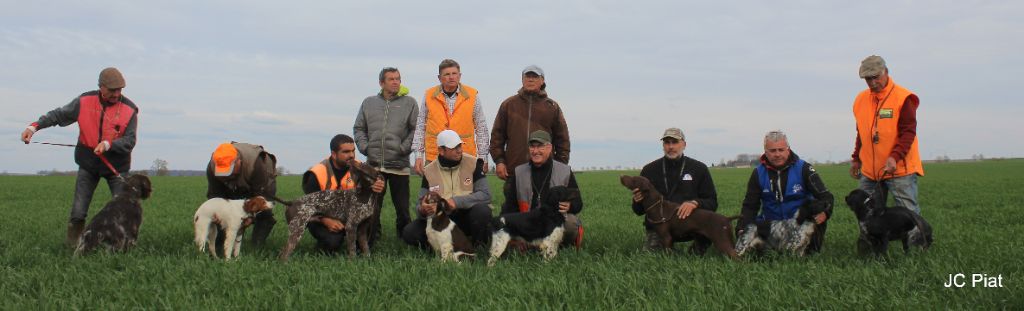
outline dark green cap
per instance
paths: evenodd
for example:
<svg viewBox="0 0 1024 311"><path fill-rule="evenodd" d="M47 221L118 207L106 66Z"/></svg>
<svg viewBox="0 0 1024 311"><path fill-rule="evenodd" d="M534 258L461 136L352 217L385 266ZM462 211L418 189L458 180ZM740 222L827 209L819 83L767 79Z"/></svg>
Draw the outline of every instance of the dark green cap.
<svg viewBox="0 0 1024 311"><path fill-rule="evenodd" d="M543 130L538 130L531 133L529 137L529 142L532 143L536 142L546 144L551 144L551 137L549 133Z"/></svg>

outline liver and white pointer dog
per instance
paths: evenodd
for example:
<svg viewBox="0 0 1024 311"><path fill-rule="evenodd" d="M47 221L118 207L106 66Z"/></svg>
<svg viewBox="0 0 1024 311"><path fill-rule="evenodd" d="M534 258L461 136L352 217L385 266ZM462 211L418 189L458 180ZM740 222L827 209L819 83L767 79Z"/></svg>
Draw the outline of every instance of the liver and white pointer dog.
<svg viewBox="0 0 1024 311"><path fill-rule="evenodd" d="M435 213L427 218L426 235L428 242L432 248L439 256L442 262L452 261L459 262L462 256L474 256L475 251L472 244L464 233L450 218L448 214L449 207L446 200L441 197L437 192L430 191L425 199L426 203L431 204L437 204Z"/></svg>
<svg viewBox="0 0 1024 311"><path fill-rule="evenodd" d="M286 215L289 231L289 238L279 257L280 261L287 261L306 229L306 225L313 216L317 214L336 219L344 223L347 232L345 237L349 258L355 257L357 253L357 241L360 250L365 257L370 254L368 239L371 225L371 217L374 213L375 200L379 199L377 194L372 191L372 186L380 175L378 171L372 167L355 161L349 161L350 173L356 185L355 189L343 190L331 190L309 193L291 202L284 201L275 197L270 198L287 205Z"/></svg>
<svg viewBox="0 0 1024 311"><path fill-rule="evenodd" d="M524 213L514 213L502 215L494 218L491 223L493 232L491 241L490 254L488 261L488 266L493 266L504 252L511 240L520 240L539 248L544 259L549 260L557 256L558 249L564 236L565 215L558 210L559 202L571 201L579 196L579 190L560 186L549 188L549 194L537 208Z"/></svg>
<svg viewBox="0 0 1024 311"><path fill-rule="evenodd" d="M877 256L886 255L889 242L893 240L902 240L904 252L909 252L910 245L919 247L923 250L927 250L933 242L931 226L918 214L904 207L885 207L880 199L861 189L855 189L845 199L847 204L857 217L859 223L860 233L858 241L858 254L863 255L870 251ZM875 194L882 193L878 190Z"/></svg>
<svg viewBox="0 0 1024 311"><path fill-rule="evenodd" d="M141 201L150 197L152 190L151 181L145 175L132 175L126 178L123 191L112 198L98 214L93 217L80 238L75 251L76 256L88 253L100 246L104 246L113 251L125 251L135 246L142 220L142 210Z"/></svg>
<svg viewBox="0 0 1024 311"><path fill-rule="evenodd" d="M674 240L686 238L698 235L707 239L694 238L694 243L711 243L722 253L733 259L738 259L734 246L733 229L731 221L739 217L726 217L717 213L701 209L694 209L690 215L684 219L679 219L677 213L680 203L665 201L662 195L658 192L647 178L640 176L620 176L620 183L628 189L639 189L644 198L642 203L645 208L645 215L647 222L653 224L662 246L665 250L671 250Z"/></svg>

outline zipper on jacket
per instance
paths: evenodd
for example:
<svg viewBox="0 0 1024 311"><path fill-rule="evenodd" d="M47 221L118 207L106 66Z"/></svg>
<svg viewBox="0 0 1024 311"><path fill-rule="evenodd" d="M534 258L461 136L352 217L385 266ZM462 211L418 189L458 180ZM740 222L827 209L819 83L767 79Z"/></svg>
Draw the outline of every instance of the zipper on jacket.
<svg viewBox="0 0 1024 311"><path fill-rule="evenodd" d="M103 140L102 132L105 115L105 111L107 107L101 103L101 110L100 119L98 129L98 138L97 145L99 145Z"/></svg>
<svg viewBox="0 0 1024 311"><path fill-rule="evenodd" d="M387 128L389 108L391 100L385 100L384 124L381 131L382 135L381 140L381 149L380 164L380 168L384 168L385 156L384 158L385 148L385 143L387 132Z"/></svg>

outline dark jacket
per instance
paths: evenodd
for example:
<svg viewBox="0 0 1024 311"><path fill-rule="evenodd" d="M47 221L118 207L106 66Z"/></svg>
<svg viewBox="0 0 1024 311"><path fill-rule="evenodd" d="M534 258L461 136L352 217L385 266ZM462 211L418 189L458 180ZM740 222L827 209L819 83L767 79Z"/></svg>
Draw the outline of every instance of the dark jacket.
<svg viewBox="0 0 1024 311"><path fill-rule="evenodd" d="M131 154L136 142L136 136L138 108L131 100L122 95L120 102L132 108L134 112L126 128L123 136L111 142L110 149L103 154L119 172L126 173L130 171ZM79 116L80 98L86 96L99 96L99 91L90 91L80 95L64 106L55 109L41 116L34 124L38 130L54 126L64 127L77 122ZM81 168L91 172L97 172L101 175L109 175L113 174L93 151L93 150L79 143L75 148L75 161ZM101 104L105 107L110 106L101 100Z"/></svg>
<svg viewBox="0 0 1024 311"><path fill-rule="evenodd" d="M550 191L550 183L542 176L548 176L550 180L552 165L552 160L547 160L549 161L537 168L531 164L527 163L530 167L531 179L534 188L541 190L533 193L530 204L530 209L539 207L538 196L547 197ZM505 200L502 206L500 214L519 213L518 203L518 190L516 184L516 176L511 176L505 181L504 190ZM576 214L580 213L583 207L582 194L571 201L568 213L572 214ZM567 188L577 189L579 188L573 173L571 172Z"/></svg>
<svg viewBox="0 0 1024 311"><path fill-rule="evenodd" d="M230 179L216 177L213 172L214 164L212 160L208 163L206 174L208 182L207 198L222 198L231 200L240 199L246 199L256 195L271 196L276 196L276 157L272 154L263 150L262 146L240 143L232 143L238 150L238 154L242 158L241 165L235 168L239 171Z"/></svg>
<svg viewBox="0 0 1024 311"><path fill-rule="evenodd" d="M528 162L528 138L530 133L537 130L544 130L551 134L553 149L552 158L563 163L569 164L570 146L569 132L562 111L557 102L547 96L546 91L542 90L536 93L529 93L520 88L517 95L511 96L502 103L496 115L493 128L491 132L490 153L495 163L504 163L510 175L515 167Z"/></svg>
<svg viewBox="0 0 1024 311"><path fill-rule="evenodd" d="M664 200L681 204L686 201L694 200L698 202L698 208L716 212L718 206L716 189L707 166L701 162L685 156L675 160L668 160L663 157L644 166L641 171L640 175L648 179L654 186L656 190L664 196ZM633 204L633 211L638 215L643 215L645 206L638 202Z"/></svg>
<svg viewBox="0 0 1024 311"><path fill-rule="evenodd" d="M419 109L415 99L410 96L398 96L386 101L383 96L379 94L368 97L363 101L353 126L355 143L359 152L367 157L366 163L374 167L382 167L396 169L409 168L409 159Z"/></svg>
<svg viewBox="0 0 1024 311"><path fill-rule="evenodd" d="M810 163L803 164L802 177L809 194L813 197L805 203L812 205L811 210L818 211L824 211L830 219L833 210L834 198ZM756 216L761 212L761 194L763 190L758 179L756 168L752 173L747 186L747 191L743 203L741 212L742 216L736 228L744 228L755 220ZM799 157L793 152L782 168L774 168L768 163L765 154L761 158L761 163L766 166L769 180L771 185L786 185L788 177L788 171ZM774 188L769 191L778 193L779 189Z"/></svg>

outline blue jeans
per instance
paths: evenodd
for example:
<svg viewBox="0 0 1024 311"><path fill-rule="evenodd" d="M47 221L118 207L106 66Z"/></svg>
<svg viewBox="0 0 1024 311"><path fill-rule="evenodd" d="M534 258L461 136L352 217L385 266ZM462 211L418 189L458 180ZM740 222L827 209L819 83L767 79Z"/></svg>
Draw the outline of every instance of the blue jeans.
<svg viewBox="0 0 1024 311"><path fill-rule="evenodd" d="M901 206L909 209L920 215L920 208L917 201L918 189L917 180L918 176L915 174L908 175L889 179L884 179L880 182L872 180L862 176L859 182L860 189L872 194L879 189L879 185L881 185L883 203L887 202L888 192L892 194L897 206Z"/></svg>

